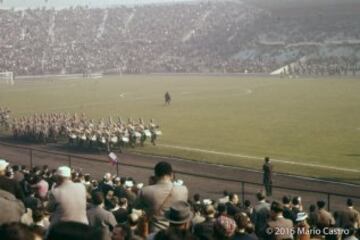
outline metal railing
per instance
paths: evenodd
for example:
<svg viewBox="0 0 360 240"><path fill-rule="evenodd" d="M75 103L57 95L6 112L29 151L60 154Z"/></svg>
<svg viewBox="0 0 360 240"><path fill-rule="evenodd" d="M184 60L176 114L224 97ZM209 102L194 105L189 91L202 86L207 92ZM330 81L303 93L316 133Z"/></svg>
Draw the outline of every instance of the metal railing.
<svg viewBox="0 0 360 240"><path fill-rule="evenodd" d="M28 163L31 169L34 165L33 161L34 153L44 153L49 154L53 156L60 156L65 158L69 167L72 167L74 162L78 159L104 164L109 164L109 160L108 162L103 159L92 157L87 157L75 154L71 154L60 152L39 149L30 147L22 146L17 145L3 142L0 142L0 145L6 147L24 150L28 152ZM264 185L261 183L253 182L221 177L218 176L195 173L180 171L175 171L176 174L178 174L200 178L223 181L239 183L241 186L241 197L244 201L247 187L249 188L250 185L258 187L262 187ZM319 194L327 196L327 206L329 210L331 206L331 198L334 197L351 198L360 200L360 195L356 195L341 194L332 192L315 190L297 188L280 186L272 185L273 190L282 190L294 192L298 192L314 194ZM140 165L121 162L116 163L116 171L119 176L119 166L120 166L150 170L152 171L154 167L151 167ZM360 185L359 187L359 194L360 192ZM1 158L1 151L0 156Z"/></svg>

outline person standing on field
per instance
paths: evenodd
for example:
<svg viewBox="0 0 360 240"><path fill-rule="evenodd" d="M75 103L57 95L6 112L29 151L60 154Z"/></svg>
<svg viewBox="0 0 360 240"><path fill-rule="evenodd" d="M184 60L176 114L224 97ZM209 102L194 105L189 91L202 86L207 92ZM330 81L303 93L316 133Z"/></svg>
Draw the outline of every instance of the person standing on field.
<svg viewBox="0 0 360 240"><path fill-rule="evenodd" d="M272 196L272 177L273 167L272 165L269 157L265 157L265 162L263 166L263 182L266 194L267 197Z"/></svg>

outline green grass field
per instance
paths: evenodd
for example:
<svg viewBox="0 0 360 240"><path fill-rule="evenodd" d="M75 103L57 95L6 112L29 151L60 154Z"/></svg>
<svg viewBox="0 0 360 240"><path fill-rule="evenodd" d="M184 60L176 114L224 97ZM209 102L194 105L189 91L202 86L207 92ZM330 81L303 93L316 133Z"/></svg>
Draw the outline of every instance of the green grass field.
<svg viewBox="0 0 360 240"><path fill-rule="evenodd" d="M0 85L0 106L8 106L16 117L35 112L85 112L89 117L98 118L109 116L121 116L125 119L142 117L148 120L152 117L159 123L164 134L158 141L159 146L153 147L148 144L145 148L136 148L135 151L176 156L191 159L258 169L262 163L262 158L266 155L274 159L285 160L290 162L273 162L277 171L342 181L360 182L360 79L285 79L258 77L218 76L187 76L183 75L165 76L150 75L146 76L128 76L106 77L100 79L74 79L18 80L14 86ZM173 100L171 106L164 106L163 99L164 91L170 91Z"/></svg>

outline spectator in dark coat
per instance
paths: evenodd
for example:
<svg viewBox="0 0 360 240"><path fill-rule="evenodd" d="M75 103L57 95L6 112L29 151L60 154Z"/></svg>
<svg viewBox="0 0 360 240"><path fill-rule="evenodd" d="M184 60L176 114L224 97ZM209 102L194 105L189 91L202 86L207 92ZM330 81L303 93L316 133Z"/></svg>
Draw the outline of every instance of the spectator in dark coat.
<svg viewBox="0 0 360 240"><path fill-rule="evenodd" d="M273 167L272 165L269 157L265 157L265 162L263 166L263 182L266 193L266 196L272 196L272 181Z"/></svg>
<svg viewBox="0 0 360 240"><path fill-rule="evenodd" d="M117 225L116 219L112 213L104 209L104 197L102 193L103 192L96 192L92 194L92 205L87 211L87 216L89 221L89 225L96 228L101 228L103 233L103 240L107 240L111 238L110 234L115 226Z"/></svg>
<svg viewBox="0 0 360 240"><path fill-rule="evenodd" d="M24 194L19 183L16 180L10 179L7 177L6 176L6 171L9 164L7 161L0 159L0 189L10 192L12 194L18 199L24 202Z"/></svg>

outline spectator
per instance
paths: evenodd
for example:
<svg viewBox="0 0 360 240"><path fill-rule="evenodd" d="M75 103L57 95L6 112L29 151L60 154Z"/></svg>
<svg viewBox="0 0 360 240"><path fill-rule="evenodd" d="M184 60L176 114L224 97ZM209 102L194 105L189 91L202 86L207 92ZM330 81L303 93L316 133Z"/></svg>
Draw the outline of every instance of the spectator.
<svg viewBox="0 0 360 240"><path fill-rule="evenodd" d="M331 213L325 210L325 206L326 206L325 202L321 200L317 202L318 210L316 214L317 214L317 220L316 218L317 227L321 230L325 229L323 228L328 228L332 226L334 226L335 222L334 218Z"/></svg>
<svg viewBox="0 0 360 240"><path fill-rule="evenodd" d="M309 224L311 228L313 228L317 226L317 216L316 207L313 203L311 206L310 204L309 211L308 224Z"/></svg>
<svg viewBox="0 0 360 240"><path fill-rule="evenodd" d="M356 229L360 227L360 215L358 211L354 208L352 199L348 199L346 205L347 203L347 207L343 210L338 213L338 221L337 226L342 227L340 228L345 228L345 226L351 226Z"/></svg>
<svg viewBox="0 0 360 240"><path fill-rule="evenodd" d="M132 240L132 234L131 230L128 225L123 224L119 224L114 227L113 232L111 239L112 240Z"/></svg>
<svg viewBox="0 0 360 240"><path fill-rule="evenodd" d="M250 218L252 215L254 210L252 206L250 201L249 200L245 200L244 203L242 210L242 212L245 212Z"/></svg>
<svg viewBox="0 0 360 240"><path fill-rule="evenodd" d="M237 214L236 213L240 212L239 203L239 198L237 194L233 193L232 193L230 194L229 195L229 202L226 203L227 208L227 212L229 216L233 217Z"/></svg>
<svg viewBox="0 0 360 240"><path fill-rule="evenodd" d="M242 212L235 214L235 221L237 225L237 229L234 237L233 240L256 240L257 238L255 234L253 234L254 230L254 228L251 222L249 217L246 213Z"/></svg>
<svg viewBox="0 0 360 240"><path fill-rule="evenodd" d="M102 240L107 240L111 238L111 233L113 229L117 224L116 220L113 214L110 212L104 209L104 197L102 192L94 192L92 195L92 205L87 211L87 216L89 221L89 225L92 227L97 228L102 230L103 236Z"/></svg>
<svg viewBox="0 0 360 240"><path fill-rule="evenodd" d="M234 236L236 228L236 224L234 220L232 218L225 216L221 216L217 218L214 224L214 239L217 240L223 240L232 239L233 235Z"/></svg>
<svg viewBox="0 0 360 240"><path fill-rule="evenodd" d="M22 201L24 201L24 194L19 183L16 180L10 179L7 177L6 176L7 168L9 164L7 161L0 159L0 189L10 192L12 194L18 199Z"/></svg>
<svg viewBox="0 0 360 240"><path fill-rule="evenodd" d="M293 221L294 222L295 222L295 218L290 204L290 197L286 196L285 195L282 199L283 207L284 207L283 216L287 219L289 219Z"/></svg>
<svg viewBox="0 0 360 240"><path fill-rule="evenodd" d="M270 216L270 204L266 202L265 195L262 191L257 193L258 204L254 207L254 213L253 211L252 221L255 225L255 229L256 235L260 238L264 238L266 237L265 230L267 226L267 222Z"/></svg>
<svg viewBox="0 0 360 240"><path fill-rule="evenodd" d="M298 196L297 196L292 199L292 207L293 223L295 224L296 217L299 212L302 212L303 209L302 208L301 198Z"/></svg>
<svg viewBox="0 0 360 240"><path fill-rule="evenodd" d="M263 170L263 182L266 193L266 196L272 196L272 183L273 167L272 165L269 157L265 157L264 161Z"/></svg>
<svg viewBox="0 0 360 240"><path fill-rule="evenodd" d="M52 215L50 219L52 225L60 221L73 221L88 224L88 220L86 214L86 190L84 185L80 183L73 183L71 180L71 169L65 166L60 166L57 170L56 174L58 178L56 184L51 191L49 195L48 210Z"/></svg>
<svg viewBox="0 0 360 240"><path fill-rule="evenodd" d="M211 238L209 237L213 236L214 230L214 225L216 220L215 217L215 209L213 205L208 205L206 206L205 207L204 213L205 217L205 221L201 223L195 225L193 230L195 235L199 238L206 238L204 237Z"/></svg>
<svg viewBox="0 0 360 240"><path fill-rule="evenodd" d="M115 217L117 223L124 223L127 221L129 212L128 207L128 203L126 198L122 198L119 200L118 201L117 197L113 197L112 201L114 205L117 201L118 203L117 209L116 207L112 210L111 211Z"/></svg>
<svg viewBox="0 0 360 240"><path fill-rule="evenodd" d="M0 217L0 225L4 223L15 222L19 222L22 216L25 212L25 209L23 204L20 200L16 199L14 195L7 191L1 190L0 191L0 208L1 212Z"/></svg>
<svg viewBox="0 0 360 240"><path fill-rule="evenodd" d="M47 238L47 240L65 240L69 239L74 240L97 240L102 239L102 232L98 229L90 227L89 225L78 222L72 222L62 221L64 222L59 222L53 225L50 229Z"/></svg>
<svg viewBox="0 0 360 240"><path fill-rule="evenodd" d="M0 226L0 239L5 240L38 240L36 239L35 239L35 235L31 232L30 228L24 224L15 222L11 223L7 223Z"/></svg>
<svg viewBox="0 0 360 240"><path fill-rule="evenodd" d="M298 240L310 240L310 234L309 229L310 231L310 227L307 223L306 220L308 216L307 215L305 212L299 212L297 215L296 220L295 233L298 234L297 237Z"/></svg>
<svg viewBox="0 0 360 240"><path fill-rule="evenodd" d="M178 201L187 201L188 197L188 189L184 186L176 186L171 182L173 179L173 173L172 168L170 164L166 162L158 162L155 167L155 175L158 180L156 184L144 187L140 192L140 204L147 214L150 220L150 231L153 232L158 230L165 229L169 226L169 222L164 218L164 214L167 209L174 203Z"/></svg>
<svg viewBox="0 0 360 240"><path fill-rule="evenodd" d="M177 201L172 204L169 210L165 213L165 217L170 224L168 229L162 230L155 234L153 239L157 240L166 239L187 239L191 240L196 238L189 231L191 219L192 219L193 215L191 211L190 206L187 202L183 201ZM148 237L151 238L152 236Z"/></svg>
<svg viewBox="0 0 360 240"><path fill-rule="evenodd" d="M281 203L277 202L273 202L271 205L271 219L268 223L268 229L271 229L271 231L267 230L268 231L266 235L265 239L274 239L278 240L289 239L293 239L293 235L292 233L293 227L293 223L291 220L283 218L283 206Z"/></svg>

